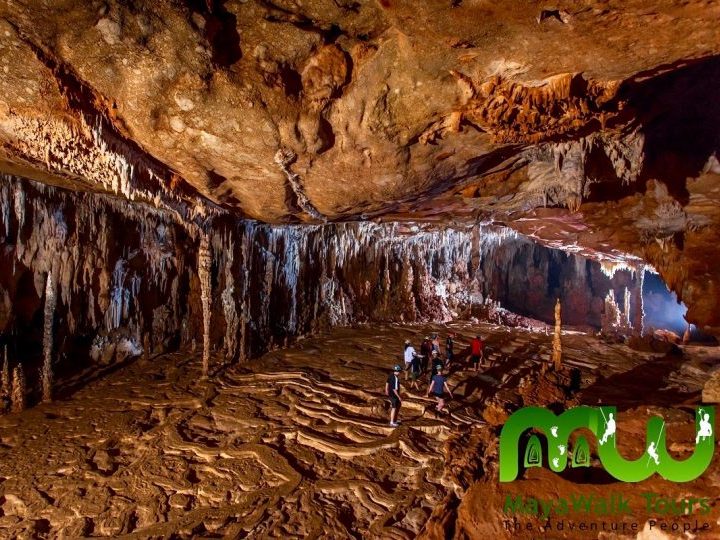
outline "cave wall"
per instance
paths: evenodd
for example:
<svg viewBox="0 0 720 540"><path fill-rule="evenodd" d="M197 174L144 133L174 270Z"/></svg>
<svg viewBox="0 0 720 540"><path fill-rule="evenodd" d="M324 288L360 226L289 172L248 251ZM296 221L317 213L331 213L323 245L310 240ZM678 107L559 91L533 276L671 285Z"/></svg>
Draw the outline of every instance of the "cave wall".
<svg viewBox="0 0 720 540"><path fill-rule="evenodd" d="M477 226L457 229L404 223L353 222L328 225L270 225L219 215L209 220L187 220L185 216L105 195L67 191L11 176L0 177L0 343L7 345L12 366L22 360L32 393L38 394L46 300L52 292L57 305L50 317L52 333L49 345L56 379L69 388L134 356L203 346L203 289L198 269L201 244L208 253L210 323L207 337L215 361L244 361L299 337L333 326L375 321L410 322L447 320L469 316L472 308L490 297L521 314L552 322L555 296L562 296L566 323L599 325L601 301L608 289L634 285L632 278L620 273L611 281L601 271L598 263L540 246L508 230Z"/></svg>
<svg viewBox="0 0 720 540"><path fill-rule="evenodd" d="M202 345L203 339L203 309L197 250L204 238L211 254L210 339L213 353L229 360L244 360L321 328L365 321L404 321L445 320L459 316L467 305L482 300L474 283L474 267L484 246L501 241L502 232L441 229L431 231L414 225L354 223L319 226L274 226L226 217L214 217L212 224L185 220L184 216L108 196L64 190L10 176L0 178L0 330L12 364L22 361L33 393L37 394L42 353L44 309L50 290L58 300L52 320L52 357L56 379L81 383L88 374L111 368L131 356Z"/></svg>
<svg viewBox="0 0 720 540"><path fill-rule="evenodd" d="M560 298L563 324L598 329L602 327L606 296L611 289L617 304L622 305L626 288L630 293L630 321L634 321L637 331L641 330L642 318L642 270L637 272L630 268L616 268L612 265L605 265L578 255L546 247L532 241L521 235L517 235L512 242L505 242L493 247L493 256L483 256L480 268L483 294L499 302L505 308L515 313L550 323L554 321L554 308L556 299Z"/></svg>

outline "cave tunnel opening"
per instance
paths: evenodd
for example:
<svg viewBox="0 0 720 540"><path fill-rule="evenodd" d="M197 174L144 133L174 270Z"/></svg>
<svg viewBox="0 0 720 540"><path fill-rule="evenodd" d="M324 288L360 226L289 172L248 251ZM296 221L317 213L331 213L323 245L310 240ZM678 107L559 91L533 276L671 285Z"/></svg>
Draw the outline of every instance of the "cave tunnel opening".
<svg viewBox="0 0 720 540"><path fill-rule="evenodd" d="M714 337L708 334L686 320L687 307L683 302L678 300L676 292L670 290L660 275L652 271L646 271L643 282L643 294L644 328L646 333L651 333L656 330L664 330L672 332L678 336L697 342L703 342L712 343L716 341Z"/></svg>
<svg viewBox="0 0 720 540"><path fill-rule="evenodd" d="M688 326L685 316L688 308L682 302L678 301L676 293L669 290L659 274L652 272L646 272L643 285L644 323L647 330L660 329L669 330L682 336ZM695 325L691 325L692 330Z"/></svg>

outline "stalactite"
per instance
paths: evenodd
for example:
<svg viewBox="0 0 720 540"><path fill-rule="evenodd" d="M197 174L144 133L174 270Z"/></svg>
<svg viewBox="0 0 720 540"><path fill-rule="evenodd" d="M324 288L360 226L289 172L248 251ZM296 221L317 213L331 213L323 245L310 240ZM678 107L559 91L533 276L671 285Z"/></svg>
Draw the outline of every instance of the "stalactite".
<svg viewBox="0 0 720 540"><path fill-rule="evenodd" d="M198 254L198 276L200 281L203 316L203 348L202 369L203 377L207 377L209 372L210 354L210 337L212 282L211 281L212 256L208 235L202 234Z"/></svg>
<svg viewBox="0 0 720 540"><path fill-rule="evenodd" d="M561 320L561 308L560 299L558 298L556 302L554 311L555 317L555 324L553 342L553 350L552 357L554 368L558 372L561 368L561 360L562 354L561 335L562 331Z"/></svg>
<svg viewBox="0 0 720 540"><path fill-rule="evenodd" d="M22 366L22 364L18 364L13 370L12 393L12 404L11 406L12 412L20 412L25 409L25 378Z"/></svg>
<svg viewBox="0 0 720 540"><path fill-rule="evenodd" d="M42 397L43 401L50 401L52 397L53 374L52 367L53 333L53 327L56 304L56 298L55 283L52 272L48 272L45 293L44 317L43 334L43 354L42 377Z"/></svg>
<svg viewBox="0 0 720 540"><path fill-rule="evenodd" d="M72 339L91 338L91 361L104 366L151 349L157 352L191 345L200 326L195 306L199 295L203 320L203 373L209 373L211 320L226 326L212 333L212 338L223 342L225 356L243 361L296 338L327 327L377 321L417 322L446 319L472 312L498 285L484 275L485 267L498 260L512 260L520 243L531 243L512 231L481 223L470 226L444 227L433 224L363 222L316 225L273 225L217 218L202 234L196 226L178 222L173 213L104 196L76 193L10 177L0 177L0 204L8 204L0 210L0 233L8 226L7 253L20 272L27 272L41 298L45 289L46 309L50 307L47 276L52 273L57 336L44 350L57 357L80 343ZM580 259L573 261L578 277L592 272ZM552 296L544 308L548 322L552 319ZM490 311L500 313L499 305L489 301ZM212 288L217 288L217 303L212 303ZM607 272L614 272L622 265L613 263ZM566 324L570 313L564 303ZM119 227L128 234L113 234ZM200 287L192 274L197 270ZM634 290L630 301L638 302ZM25 365L34 374L36 366Z"/></svg>

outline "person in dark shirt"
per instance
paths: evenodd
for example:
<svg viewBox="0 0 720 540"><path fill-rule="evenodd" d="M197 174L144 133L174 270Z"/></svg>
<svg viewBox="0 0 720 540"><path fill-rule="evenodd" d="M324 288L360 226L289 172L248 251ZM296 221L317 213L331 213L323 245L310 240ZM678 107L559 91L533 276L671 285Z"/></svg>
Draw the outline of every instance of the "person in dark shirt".
<svg viewBox="0 0 720 540"><path fill-rule="evenodd" d="M446 366L450 366L454 358L454 350L453 352L454 344L454 336L455 336L454 332L450 332L446 339Z"/></svg>
<svg viewBox="0 0 720 540"><path fill-rule="evenodd" d="M447 379L443 374L443 367L439 366L437 374L433 376L432 381L427 392L427 396L433 395L437 402L436 409L439 413L443 411L445 406L445 393L447 393L452 399L453 395L447 383Z"/></svg>
<svg viewBox="0 0 720 540"><path fill-rule="evenodd" d="M433 351L437 351L439 354L440 350L440 341L439 337L437 333L433 333L432 336L431 346Z"/></svg>
<svg viewBox="0 0 720 540"><path fill-rule="evenodd" d="M390 426L397 427L400 423L397 418L402 402L400 395L400 380L399 376L402 370L401 365L395 365L392 373L388 377L385 387L385 392L390 401Z"/></svg>
<svg viewBox="0 0 720 540"><path fill-rule="evenodd" d="M438 373L438 370L444 366L444 363L437 351L432 351L431 368L430 382L432 382L432 378Z"/></svg>
<svg viewBox="0 0 720 540"><path fill-rule="evenodd" d="M426 335L420 347L420 351L422 368L422 372L425 373L427 372L428 366L429 361L432 350L432 344L429 337Z"/></svg>
<svg viewBox="0 0 720 540"><path fill-rule="evenodd" d="M419 390L419 386L418 381L421 376L421 359L419 355L414 355L411 361L409 369L410 373L411 387L416 390Z"/></svg>

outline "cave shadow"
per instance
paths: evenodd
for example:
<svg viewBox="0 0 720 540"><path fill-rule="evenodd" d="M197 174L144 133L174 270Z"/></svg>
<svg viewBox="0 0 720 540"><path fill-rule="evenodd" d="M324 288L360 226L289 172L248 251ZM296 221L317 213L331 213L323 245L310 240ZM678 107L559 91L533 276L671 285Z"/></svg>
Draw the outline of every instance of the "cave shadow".
<svg viewBox="0 0 720 540"><path fill-rule="evenodd" d="M489 398L497 389L504 374L522 365L526 360L521 354L514 357L510 355L502 355L483 370L483 363L480 367L480 371L476 372L471 371L470 350L468 346L463 352L455 356L455 359L449 370L449 375L456 373L463 373L468 375L452 387L454 395L459 386L465 385L464 391L460 396L466 400L472 397L475 392L480 391L483 398ZM521 378L522 373L518 373L505 382L510 386ZM490 362L488 356L491 348L486 346L484 364Z"/></svg>
<svg viewBox="0 0 720 540"><path fill-rule="evenodd" d="M700 392L685 392L675 389L659 389L667 381L670 374L679 369L684 361L682 353L671 351L664 356L656 357L625 372L598 379L595 383L580 392L582 402L586 404L602 403L616 406L619 411L635 408L639 405L647 406L672 407L699 399Z"/></svg>
<svg viewBox="0 0 720 540"><path fill-rule="evenodd" d="M231 66L242 58L242 52L240 44L240 36L237 29L237 17L225 7L226 0L185 0L191 11L198 13L205 19L204 35L210 45L212 54L212 61L216 66L225 67Z"/></svg>
<svg viewBox="0 0 720 540"><path fill-rule="evenodd" d="M94 372L92 367L88 368L89 376L85 377L82 372L75 372L70 380L60 380L53 389L53 400L58 401L70 399L76 392L88 386L94 382L101 380L114 373L131 365L143 357L139 355L137 356L130 356L121 361L113 363L105 367L97 369Z"/></svg>
<svg viewBox="0 0 720 540"><path fill-rule="evenodd" d="M624 130L627 134L637 127L644 137L642 151L645 157L637 181L630 184L619 181L609 158L597 149L592 149L590 153L588 176L598 178L600 182L591 184L587 202L617 200L635 193L645 193L647 180L656 179L663 183L672 197L685 206L689 201L689 193L686 184L688 178L696 178L702 173L710 157L720 152L720 102L717 98L717 89L720 84L720 56L710 56L701 59L677 62L638 74L621 85L616 100L628 103L619 116L619 122L629 122Z"/></svg>

